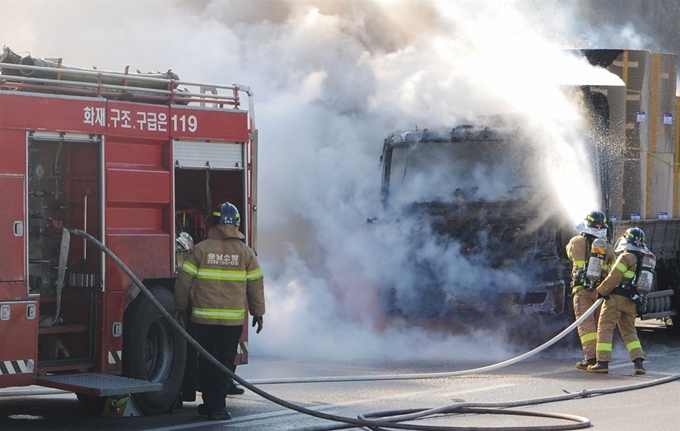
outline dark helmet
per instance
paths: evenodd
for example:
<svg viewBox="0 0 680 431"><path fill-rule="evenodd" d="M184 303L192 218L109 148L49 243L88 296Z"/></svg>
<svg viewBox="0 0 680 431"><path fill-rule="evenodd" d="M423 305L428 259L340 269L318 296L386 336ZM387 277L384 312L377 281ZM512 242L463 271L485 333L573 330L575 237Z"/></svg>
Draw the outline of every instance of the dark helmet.
<svg viewBox="0 0 680 431"><path fill-rule="evenodd" d="M644 243L645 241L645 234L640 228L634 227L635 228L630 228L625 231L623 237L628 244L634 245L638 247L646 247Z"/></svg>
<svg viewBox="0 0 680 431"><path fill-rule="evenodd" d="M585 220L587 227L601 229L606 227L607 218L603 212L598 210L590 212L585 218Z"/></svg>
<svg viewBox="0 0 680 431"><path fill-rule="evenodd" d="M236 226L240 226L240 215L238 209L232 204L228 202L218 205L218 211L213 213L214 216L219 217L218 224L231 224Z"/></svg>

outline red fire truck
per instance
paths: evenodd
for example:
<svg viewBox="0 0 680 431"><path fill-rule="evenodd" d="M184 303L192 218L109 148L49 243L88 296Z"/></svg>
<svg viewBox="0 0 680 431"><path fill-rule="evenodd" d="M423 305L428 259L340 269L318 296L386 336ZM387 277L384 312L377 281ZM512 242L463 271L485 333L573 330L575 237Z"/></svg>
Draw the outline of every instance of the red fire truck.
<svg viewBox="0 0 680 431"><path fill-rule="evenodd" d="M177 268L179 235L185 231L195 243L204 238L214 206L225 201L233 202L241 211L242 228L248 244L255 249L257 197L256 192L257 134L254 124L252 95L248 87L216 85L182 81L173 73L117 73L67 67L59 60L22 56L5 47L0 64L0 189L3 202L0 210L0 387L39 385L75 392L85 408L100 412L107 398L129 395L142 415L169 412L184 400L195 400L194 360L187 361L187 344L140 289L94 245L75 235L66 251L61 242L63 228L83 230L98 239L125 263L169 312L173 312L172 294ZM248 362L247 329L242 339L236 364ZM60 275L59 258L67 262Z"/></svg>

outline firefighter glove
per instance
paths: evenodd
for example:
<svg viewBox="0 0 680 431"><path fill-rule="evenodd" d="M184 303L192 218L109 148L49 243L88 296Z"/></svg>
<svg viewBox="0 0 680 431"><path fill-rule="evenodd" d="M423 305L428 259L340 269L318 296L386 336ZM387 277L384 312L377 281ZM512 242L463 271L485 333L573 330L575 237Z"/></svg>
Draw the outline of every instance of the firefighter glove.
<svg viewBox="0 0 680 431"><path fill-rule="evenodd" d="M610 299L610 295L609 294L605 295L602 295L598 290L597 299L602 298L604 298L606 300Z"/></svg>
<svg viewBox="0 0 680 431"><path fill-rule="evenodd" d="M254 327L257 325L256 333L259 334L263 328L263 317L261 316L253 316L252 321L252 327Z"/></svg>

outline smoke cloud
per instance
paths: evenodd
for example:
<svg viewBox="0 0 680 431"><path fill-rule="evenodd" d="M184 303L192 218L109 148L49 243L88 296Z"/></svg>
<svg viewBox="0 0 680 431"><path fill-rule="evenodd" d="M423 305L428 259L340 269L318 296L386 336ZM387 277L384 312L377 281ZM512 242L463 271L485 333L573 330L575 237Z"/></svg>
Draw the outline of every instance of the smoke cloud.
<svg viewBox="0 0 680 431"><path fill-rule="evenodd" d="M431 127L451 127L461 120L494 114L511 114L521 120L540 155L536 164L560 206L546 209L545 218L562 214L575 223L599 203L592 173L584 169L589 156L584 141L584 121L560 86L586 81L618 85L617 79L564 52L563 48L586 47L602 42L589 21L557 1L511 1L359 0L144 1L2 1L3 15L11 17L0 29L0 40L18 53L26 51L37 57L62 57L68 65L121 71L125 65L145 71L174 69L184 80L247 84L254 90L256 123L260 132L259 207L259 256L266 275L267 309L264 332L250 336L252 351L299 358L319 357L348 358L385 355L500 359L508 355L502 336L485 330L456 336L440 331L430 331L381 316L379 287L386 284L398 285L398 294L407 299L419 282L417 273L402 271L409 259L432 259L444 279L455 279L475 289L509 274L489 271L462 256L458 244L441 245L428 240L427 228L416 222L380 223L386 216L380 200L380 155L384 138L392 131ZM507 183L480 169L472 173L492 195ZM415 258L410 239L416 233L424 240ZM630 35L640 47L646 39L630 27ZM416 193L433 189L426 180ZM370 224L365 221L376 216L379 222Z"/></svg>

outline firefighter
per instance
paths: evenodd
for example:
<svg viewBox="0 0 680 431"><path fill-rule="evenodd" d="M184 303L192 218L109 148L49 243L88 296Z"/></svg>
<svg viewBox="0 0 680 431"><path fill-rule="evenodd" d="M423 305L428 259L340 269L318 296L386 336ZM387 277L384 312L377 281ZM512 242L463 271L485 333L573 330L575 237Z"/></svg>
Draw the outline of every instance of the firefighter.
<svg viewBox="0 0 680 431"><path fill-rule="evenodd" d="M179 320L183 317L189 301L189 293L195 280L191 319L196 327L197 342L213 356L233 372L235 368L234 362L246 314L246 300L252 319L253 327L257 326L256 334L262 330L265 310L263 275L254 251L243 242L244 236L239 230L240 216L236 207L228 202L219 205L219 221L209 230L207 239L195 245L194 249L186 257L176 280L174 300L176 310L175 315ZM226 397L230 390L231 380L227 374L220 370L201 355L199 359L199 380L204 404L199 407L199 414L207 415L209 420L226 420L232 417L226 409Z"/></svg>
<svg viewBox="0 0 680 431"><path fill-rule="evenodd" d="M615 251L618 255L617 259L611 272L597 288L598 295L605 298L598 323L597 345L596 349L597 363L589 366L586 371L594 373L608 373L608 365L612 356L612 343L614 329L617 325L634 365L635 374L646 374L643 364L645 355L635 329L635 320L637 313L636 304L633 300L634 294L633 279L637 278L636 271L640 265L638 254L647 253L651 254L644 243L645 233L637 227L628 229L617 243Z"/></svg>
<svg viewBox="0 0 680 431"><path fill-rule="evenodd" d="M596 285L603 279L614 260L614 251L612 246L606 242L607 234L606 215L601 211L591 211L575 229L580 233L572 237L566 247L567 255L572 262L572 287L574 315L576 319L583 315L597 300ZM576 363L576 368L586 370L588 366L596 364L596 348L598 309L578 326L578 332L584 355L584 359Z"/></svg>

